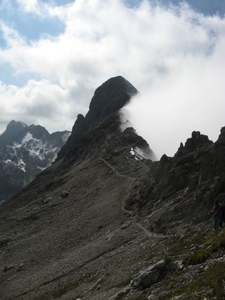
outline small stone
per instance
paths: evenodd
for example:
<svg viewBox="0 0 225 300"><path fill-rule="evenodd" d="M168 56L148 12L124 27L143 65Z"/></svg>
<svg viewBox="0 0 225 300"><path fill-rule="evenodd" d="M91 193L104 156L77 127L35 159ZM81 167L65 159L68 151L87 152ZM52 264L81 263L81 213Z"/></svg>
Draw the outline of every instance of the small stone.
<svg viewBox="0 0 225 300"><path fill-rule="evenodd" d="M20 263L16 271L19 272L23 269L24 265L24 263Z"/></svg>
<svg viewBox="0 0 225 300"><path fill-rule="evenodd" d="M62 191L61 194L61 198L65 198L69 196L69 192L67 191Z"/></svg>

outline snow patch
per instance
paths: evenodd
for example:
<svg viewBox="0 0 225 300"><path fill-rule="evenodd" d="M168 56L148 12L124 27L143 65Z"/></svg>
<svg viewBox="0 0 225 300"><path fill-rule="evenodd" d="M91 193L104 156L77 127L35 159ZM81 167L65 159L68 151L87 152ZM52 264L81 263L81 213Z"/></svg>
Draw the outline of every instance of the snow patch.
<svg viewBox="0 0 225 300"><path fill-rule="evenodd" d="M6 201L4 200L0 200L0 205L4 203Z"/></svg>
<svg viewBox="0 0 225 300"><path fill-rule="evenodd" d="M133 148L131 146L130 154L131 152L131 155L135 156L135 158L136 160L149 159L149 158L143 150L144 149L141 149L137 147Z"/></svg>
<svg viewBox="0 0 225 300"><path fill-rule="evenodd" d="M12 147L13 150L17 149L22 147L22 144L14 143Z"/></svg>
<svg viewBox="0 0 225 300"><path fill-rule="evenodd" d="M22 159L20 158L18 161L18 163L14 162L10 159L5 160L4 163L7 165L15 166L22 170L23 172L27 172L26 171L25 169L26 165Z"/></svg>
<svg viewBox="0 0 225 300"><path fill-rule="evenodd" d="M19 159L18 163L18 167L24 172L26 172L25 167L26 165L22 159Z"/></svg>
<svg viewBox="0 0 225 300"><path fill-rule="evenodd" d="M12 160L8 159L5 161L5 164L11 164L12 162Z"/></svg>
<svg viewBox="0 0 225 300"><path fill-rule="evenodd" d="M32 138L33 140L33 138L32 134L28 132L25 136L22 141L22 145L23 144L31 140Z"/></svg>
<svg viewBox="0 0 225 300"><path fill-rule="evenodd" d="M46 169L46 167L43 167L37 166L37 170L38 169L42 171Z"/></svg>

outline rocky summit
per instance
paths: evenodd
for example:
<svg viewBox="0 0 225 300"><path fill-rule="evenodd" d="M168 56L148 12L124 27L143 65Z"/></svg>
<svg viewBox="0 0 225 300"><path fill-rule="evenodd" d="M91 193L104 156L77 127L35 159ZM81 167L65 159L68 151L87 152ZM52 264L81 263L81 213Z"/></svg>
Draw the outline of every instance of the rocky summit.
<svg viewBox="0 0 225 300"><path fill-rule="evenodd" d="M71 136L60 152L55 162L41 173L19 194L0 206L0 299L5 300L79 299L90 300L155 300L224 299L225 291L225 231L222 227L214 231L210 212L215 201L222 202L225 197L225 127L220 130L218 140L214 143L198 131L191 133L185 144L181 144L173 158L163 155L159 161L154 161L154 154L145 140L137 135L133 127L122 131L119 111L138 91L121 76L110 79L97 89L91 102L89 111L85 117L80 115L75 122Z"/></svg>
<svg viewBox="0 0 225 300"><path fill-rule="evenodd" d="M68 131L58 132L51 134L43 127L39 125L28 125L22 122L13 120L8 125L4 133L0 137L0 204L3 200L7 200L12 196L19 192L43 170L53 162L62 146L64 145L70 134Z"/></svg>

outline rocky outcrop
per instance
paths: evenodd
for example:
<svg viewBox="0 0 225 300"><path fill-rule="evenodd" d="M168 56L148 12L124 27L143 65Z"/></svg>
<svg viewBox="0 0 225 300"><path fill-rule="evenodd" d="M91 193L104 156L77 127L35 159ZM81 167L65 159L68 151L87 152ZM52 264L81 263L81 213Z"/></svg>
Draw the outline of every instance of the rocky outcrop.
<svg viewBox="0 0 225 300"><path fill-rule="evenodd" d="M109 299L110 300L116 300L123 299L125 296L128 300L129 298L128 294L132 294L135 290L142 291L151 287L151 286L164 280L165 277L170 273L171 273L177 269L177 267L175 263L165 259L162 259L156 263L147 267L146 269L142 270L130 281L129 285L125 287L118 292ZM151 299L154 300L154 298ZM136 299L138 298L133 298Z"/></svg>
<svg viewBox="0 0 225 300"><path fill-rule="evenodd" d="M96 122L108 116L112 113L117 111L127 104L131 97L138 93L137 89L129 82L121 76L117 76L108 80L104 83L98 88L96 90L90 104L89 110L85 118L86 122L89 127L93 126Z"/></svg>
<svg viewBox="0 0 225 300"><path fill-rule="evenodd" d="M108 80L104 83L98 88L96 90L92 99L91 100L89 110L85 117L83 115L79 114L75 123L73 127L71 135L67 142L58 154L57 160L66 157L70 157L75 152L71 153L71 149L73 149L77 141L96 125L99 121L104 119L111 114L119 111L124 105L128 103L132 96L136 95L138 92L134 86L129 82L121 76L117 76Z"/></svg>
<svg viewBox="0 0 225 300"><path fill-rule="evenodd" d="M180 226L180 220L187 221L191 219L193 223L198 223L198 219L207 219L210 209L215 201L221 202L225 196L225 163L224 159L225 155L224 136L224 128L222 128L218 141L214 143L209 140L207 136L203 135L199 132L193 132L191 138L188 138L185 145L181 145L174 157L168 157L164 154L160 161L154 162L149 164L149 174L139 182L139 188L138 193L135 185L131 191L127 199L125 207L129 210L134 209L142 215L150 215L154 211L163 207L166 209L161 209L160 218L157 214L155 219L153 216L149 225L153 230L165 232L170 232L173 226ZM170 224L169 229L164 222L165 215L166 219Z"/></svg>
<svg viewBox="0 0 225 300"><path fill-rule="evenodd" d="M165 260L161 260L155 264L150 266L146 269L140 272L140 274L139 274L131 280L130 285L132 288L142 290L148 288L152 285L160 281L165 277L167 272L168 272L168 264Z"/></svg>

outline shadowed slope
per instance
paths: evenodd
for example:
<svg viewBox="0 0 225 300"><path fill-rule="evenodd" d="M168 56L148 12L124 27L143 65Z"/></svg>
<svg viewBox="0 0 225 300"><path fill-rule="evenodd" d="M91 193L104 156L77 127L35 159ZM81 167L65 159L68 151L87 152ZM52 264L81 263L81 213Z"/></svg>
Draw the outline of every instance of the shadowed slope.
<svg viewBox="0 0 225 300"><path fill-rule="evenodd" d="M213 143L204 135L194 131L185 145L181 145L174 157L163 156L160 161L155 162L145 159L140 159L135 153L135 149L141 149L147 156L152 154L145 140L136 134L132 128L127 128L124 132L120 132L120 119L117 110L99 120L80 137L76 141L70 140L63 155L51 166L43 172L25 189L18 195L0 207L0 265L3 266L0 275L1 299L6 300L74 299L95 300L162 300L179 298L180 300L195 299L223 299L224 293L223 287L225 266L225 231L210 232L212 226L209 212L215 200L221 201L225 196L225 170L224 166L225 148L225 132L223 127L217 143Z"/></svg>

